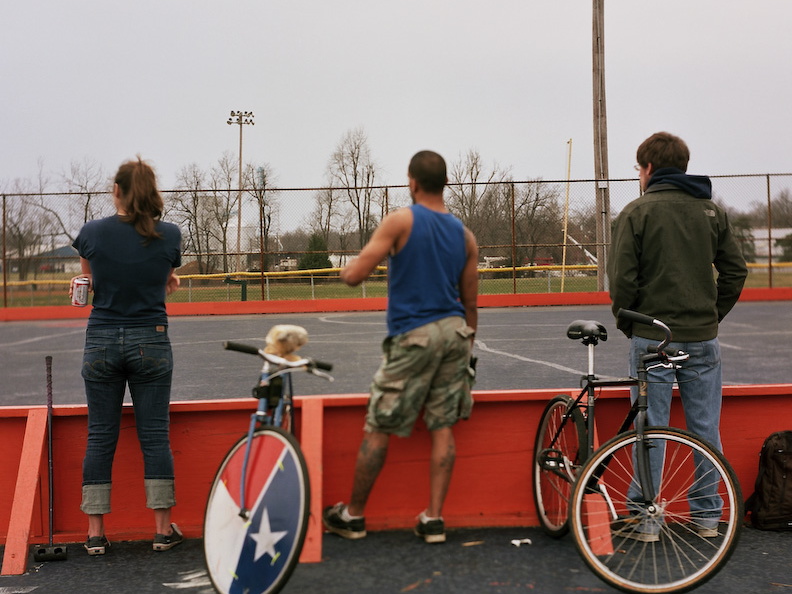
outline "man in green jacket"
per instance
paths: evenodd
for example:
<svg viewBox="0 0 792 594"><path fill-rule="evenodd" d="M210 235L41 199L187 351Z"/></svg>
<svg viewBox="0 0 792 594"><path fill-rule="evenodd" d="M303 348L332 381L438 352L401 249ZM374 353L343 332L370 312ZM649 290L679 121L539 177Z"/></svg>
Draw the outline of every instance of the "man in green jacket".
<svg viewBox="0 0 792 594"><path fill-rule="evenodd" d="M638 172L643 195L627 205L616 219L608 262L610 294L614 314L621 308L637 311L663 321L671 329L674 340L670 345L691 355L681 369L654 369L649 375L647 424L657 426L668 426L673 382L678 383L688 429L721 450L719 426L722 396L721 358L717 336L719 323L738 301L747 273L747 267L725 211L713 202L710 178L686 174L689 157L688 147L680 137L660 131L646 139L637 150ZM660 329L619 319L616 326L630 338L630 374L635 375L640 356L663 337ZM701 536L716 536L722 503L716 493L689 501ZM659 469L662 452L653 452L659 460L651 466ZM641 538L646 541L658 540L651 534Z"/></svg>

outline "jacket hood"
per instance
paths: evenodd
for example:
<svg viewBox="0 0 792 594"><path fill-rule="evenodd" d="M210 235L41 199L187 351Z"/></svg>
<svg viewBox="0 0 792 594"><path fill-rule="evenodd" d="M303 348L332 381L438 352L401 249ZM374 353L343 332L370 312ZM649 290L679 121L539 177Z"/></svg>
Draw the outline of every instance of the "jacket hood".
<svg viewBox="0 0 792 594"><path fill-rule="evenodd" d="M654 172L647 185L647 190L657 184L670 184L691 195L697 198L708 199L712 199L712 187L709 177L701 175L690 175L678 168L661 168Z"/></svg>

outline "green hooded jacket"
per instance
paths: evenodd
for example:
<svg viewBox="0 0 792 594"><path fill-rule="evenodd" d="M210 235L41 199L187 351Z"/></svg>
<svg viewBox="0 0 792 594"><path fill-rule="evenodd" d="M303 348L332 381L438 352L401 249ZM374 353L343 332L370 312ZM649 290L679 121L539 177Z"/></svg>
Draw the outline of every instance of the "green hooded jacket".
<svg viewBox="0 0 792 594"><path fill-rule="evenodd" d="M618 216L613 229L608 265L610 294L614 316L620 308L633 310L656 318L668 325L672 332L674 341L685 342L710 340L717 337L719 323L738 301L747 273L747 267L740 247L730 226L726 212L711 200L711 185L708 177L688 175L678 169L666 168L656 170L643 196L628 204ZM653 327L617 319L617 327L629 337L633 335L653 339L662 339L662 330Z"/></svg>

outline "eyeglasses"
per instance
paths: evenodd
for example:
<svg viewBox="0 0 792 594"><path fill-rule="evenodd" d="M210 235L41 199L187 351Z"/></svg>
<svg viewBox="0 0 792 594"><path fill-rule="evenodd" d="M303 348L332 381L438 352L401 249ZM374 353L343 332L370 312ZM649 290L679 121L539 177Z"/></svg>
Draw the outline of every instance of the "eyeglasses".
<svg viewBox="0 0 792 594"><path fill-rule="evenodd" d="M636 171L640 171L641 167L641 166L637 164L633 166Z"/></svg>

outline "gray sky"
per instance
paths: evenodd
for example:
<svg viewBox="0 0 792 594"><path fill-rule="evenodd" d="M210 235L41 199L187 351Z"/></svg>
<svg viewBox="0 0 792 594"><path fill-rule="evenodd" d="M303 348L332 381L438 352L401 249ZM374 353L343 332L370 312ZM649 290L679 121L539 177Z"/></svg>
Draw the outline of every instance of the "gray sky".
<svg viewBox="0 0 792 594"><path fill-rule="evenodd" d="M568 140L572 139L571 178L593 178L591 39L592 3L588 0L140 0L8 0L0 7L0 79L2 87L0 189L16 178L36 178L39 159L53 180L75 161L97 161L110 176L121 162L139 153L156 166L163 190L173 186L178 170L193 162L208 170L225 151L238 154L239 127L226 125L230 110L253 110L256 125L244 127L244 160L271 164L279 187L321 186L330 154L347 131L362 126L385 184L404 184L407 162L416 150L437 149L451 164L470 149L478 150L486 164L509 168L514 178L566 179ZM690 173L728 174L792 172L792 67L792 3L788 0L605 0L606 81L611 178L634 177L635 148L649 134L664 129L686 138L692 152Z"/></svg>

